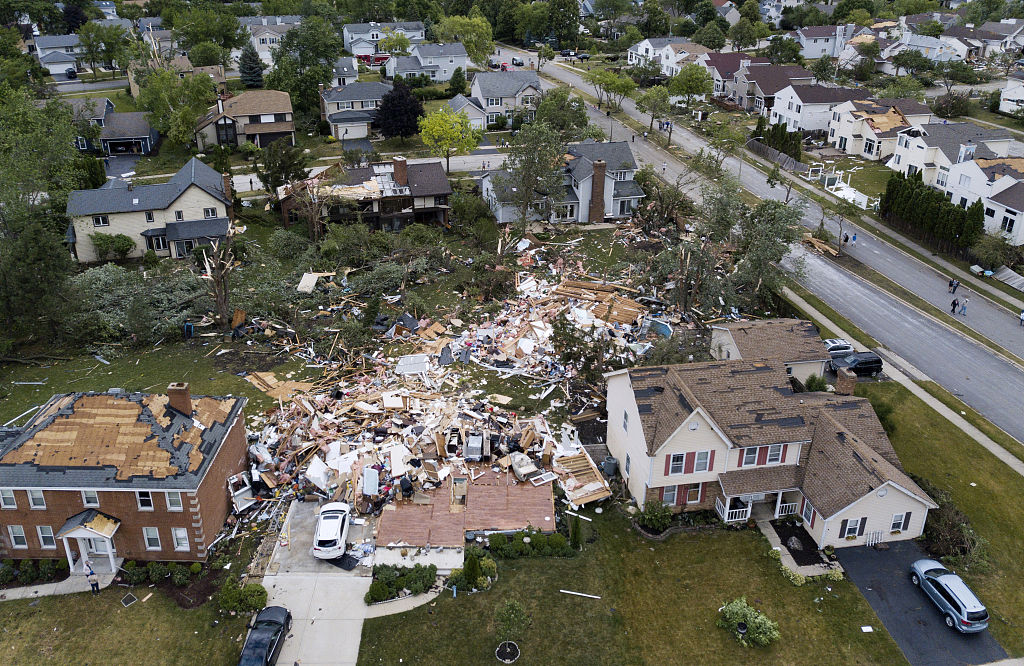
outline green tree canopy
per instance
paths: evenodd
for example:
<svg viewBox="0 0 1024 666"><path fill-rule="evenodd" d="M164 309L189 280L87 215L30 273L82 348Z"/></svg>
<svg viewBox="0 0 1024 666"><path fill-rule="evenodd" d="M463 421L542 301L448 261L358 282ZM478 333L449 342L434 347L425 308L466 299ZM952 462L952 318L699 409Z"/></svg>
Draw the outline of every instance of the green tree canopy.
<svg viewBox="0 0 1024 666"><path fill-rule="evenodd" d="M377 46L379 51L385 53L389 53L393 55L408 55L411 45L411 41L404 33L396 32L389 28L384 28L384 36L379 41Z"/></svg>
<svg viewBox="0 0 1024 666"><path fill-rule="evenodd" d="M510 250L525 232L527 223L532 213L543 219L548 219L555 203L561 201L564 194L564 147L557 132L544 123L536 121L525 126L515 137L506 158L505 165L507 176L499 177L498 183L505 191L511 203L519 212L517 221L506 229L505 251Z"/></svg>
<svg viewBox="0 0 1024 666"><path fill-rule="evenodd" d="M571 91L566 87L557 87L544 92L540 96L535 113L535 122L541 122L552 128L559 136L560 140L563 144L588 138L597 138L601 133L599 129L589 124L585 102L581 98L571 95Z"/></svg>
<svg viewBox="0 0 1024 666"><path fill-rule="evenodd" d="M725 45L726 41L726 37L716 23L709 22L694 34L693 41L706 47L714 51L720 51Z"/></svg>
<svg viewBox="0 0 1024 666"><path fill-rule="evenodd" d="M242 50L239 60L239 69L241 82L248 88L259 88L263 87L263 72L266 68L253 45L249 42Z"/></svg>
<svg viewBox="0 0 1024 666"><path fill-rule="evenodd" d="M438 110L423 117L419 120L420 135L423 142L434 156L443 157L446 161L446 171L450 171L450 158L452 154L468 153L475 149L480 141L479 135L472 128L468 117L463 110L456 114L449 106L445 105Z"/></svg>
<svg viewBox="0 0 1024 666"><path fill-rule="evenodd" d="M729 29L729 37L733 44L733 47L737 50L742 50L756 45L758 41L758 34L753 24L746 18L742 18Z"/></svg>
<svg viewBox="0 0 1024 666"><path fill-rule="evenodd" d="M465 48L469 59L478 66L484 67L489 57L494 51L494 45L491 26L483 16L448 16L435 26L435 33L438 39L443 42L461 42Z"/></svg>
<svg viewBox="0 0 1024 666"><path fill-rule="evenodd" d="M242 26L237 17L230 13L214 9L209 5L191 7L174 15L173 32L180 46L185 50L189 50L196 45L205 42L211 42L228 51L243 46L248 39L248 33Z"/></svg>
<svg viewBox="0 0 1024 666"><path fill-rule="evenodd" d="M803 59L799 42L791 38L779 36L770 39L768 46L760 50L758 55L769 59L774 64L787 64L792 63L801 64ZM827 56L824 60L828 61Z"/></svg>
<svg viewBox="0 0 1024 666"><path fill-rule="evenodd" d="M672 94L684 97L687 107L691 104L694 97L713 93L713 80L705 68L695 63L690 63L681 68L679 73L668 82L668 89Z"/></svg>
<svg viewBox="0 0 1024 666"><path fill-rule="evenodd" d="M289 139L281 138L271 143L261 150L260 158L256 166L256 172L265 189L273 200L277 198L277 189L283 186L306 178L308 158L300 148L290 145Z"/></svg>
<svg viewBox="0 0 1024 666"><path fill-rule="evenodd" d="M579 0L548 0L550 26L561 47L565 48L576 44L578 37L578 26L580 22Z"/></svg>
<svg viewBox="0 0 1024 666"><path fill-rule="evenodd" d="M147 112L150 125L159 132L165 134L171 141L184 145L190 144L194 139L195 126L199 118L215 100L214 86L211 78L207 74L189 75L182 78L174 71L162 69L153 71L146 77L140 88L137 104L140 109Z"/></svg>
<svg viewBox="0 0 1024 666"><path fill-rule="evenodd" d="M410 88L397 82L392 90L383 96L377 115L380 131L386 138L397 137L407 138L417 133L419 119L423 114L423 104L421 100L412 94Z"/></svg>

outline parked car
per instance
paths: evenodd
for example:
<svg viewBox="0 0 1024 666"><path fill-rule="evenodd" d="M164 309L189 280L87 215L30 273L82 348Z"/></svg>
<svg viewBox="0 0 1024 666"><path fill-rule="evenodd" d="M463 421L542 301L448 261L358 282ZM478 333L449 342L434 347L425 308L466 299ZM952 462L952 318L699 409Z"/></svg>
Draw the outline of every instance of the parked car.
<svg viewBox="0 0 1024 666"><path fill-rule="evenodd" d="M242 666L263 666L276 664L285 638L292 625L292 616L289 610L280 606L269 606L260 611L249 626L250 630L245 642L238 664Z"/></svg>
<svg viewBox="0 0 1024 666"><path fill-rule="evenodd" d="M492 69L499 69L500 67L500 63L496 60L491 58L488 62L488 67Z"/></svg>
<svg viewBox="0 0 1024 666"><path fill-rule="evenodd" d="M855 349L846 339L827 339L823 341L826 350L829 354L831 358L840 358L855 353Z"/></svg>
<svg viewBox="0 0 1024 666"><path fill-rule="evenodd" d="M987 610L959 576L943 567L939 562L929 559L921 559L911 565L910 574L913 584L920 587L937 606L943 614L946 625L963 633L975 633L987 629L989 616Z"/></svg>
<svg viewBox="0 0 1024 666"><path fill-rule="evenodd" d="M350 508L348 504L339 502L324 504L320 511L314 536L313 556L320 559L337 559L345 554L349 524Z"/></svg>
<svg viewBox="0 0 1024 666"><path fill-rule="evenodd" d="M590 55L589 53L582 52L577 55L577 57L581 60L589 60L591 56Z"/></svg>
<svg viewBox="0 0 1024 666"><path fill-rule="evenodd" d="M511 60L512 66L517 66L521 67L526 65L523 59L519 57L513 56Z"/></svg>
<svg viewBox="0 0 1024 666"><path fill-rule="evenodd" d="M75 68L68 68L64 71L67 78L72 80L77 78L77 72Z"/></svg>
<svg viewBox="0 0 1024 666"><path fill-rule="evenodd" d="M571 55L572 51L568 49L564 49L560 51L560 55L563 57L568 57Z"/></svg>
<svg viewBox="0 0 1024 666"><path fill-rule="evenodd" d="M878 355L871 352L860 352L837 358L832 358L829 363L830 369L834 372L838 372L839 368L846 367L853 371L858 376L877 376L882 370L882 360Z"/></svg>

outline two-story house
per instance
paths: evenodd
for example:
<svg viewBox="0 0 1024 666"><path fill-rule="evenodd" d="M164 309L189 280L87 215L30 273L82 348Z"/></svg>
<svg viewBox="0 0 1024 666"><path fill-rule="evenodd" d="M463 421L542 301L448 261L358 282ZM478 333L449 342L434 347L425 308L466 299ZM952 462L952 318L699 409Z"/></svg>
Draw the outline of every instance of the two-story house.
<svg viewBox="0 0 1024 666"><path fill-rule="evenodd" d="M356 56L372 55L378 52L377 43L386 36L386 30L407 37L413 45L419 43L425 39L425 27L421 21L407 21L403 22L377 22L346 24L343 28L343 38L345 50Z"/></svg>
<svg viewBox="0 0 1024 666"><path fill-rule="evenodd" d="M370 135L371 127L376 118L378 108L383 97L394 89L391 85L379 82L361 82L357 81L340 87L325 88L321 83L320 91L321 119L327 121L331 127L331 135L342 141L349 139L365 138Z"/></svg>
<svg viewBox="0 0 1024 666"><path fill-rule="evenodd" d="M570 144L566 147L566 162L564 166L564 187L552 204L551 221L583 224L630 218L644 196L643 190L634 179L637 166L628 142L611 142L599 143L589 139L582 142ZM507 181L508 173L500 170L486 173L481 180L481 193L501 225L517 221L519 213L513 204ZM539 219L534 213L530 219Z"/></svg>
<svg viewBox="0 0 1024 666"><path fill-rule="evenodd" d="M70 393L55 395L21 426L0 428L0 555L13 559L67 558L72 574L115 573L123 560L203 561L233 507L226 489L228 478L244 470L246 461L245 398L191 395L188 383L169 384L166 395L124 392L114 389L104 393Z"/></svg>
<svg viewBox="0 0 1024 666"><path fill-rule="evenodd" d="M945 30L938 39L966 52L966 59L970 61L978 61L996 55L1003 52L1004 35L967 25L953 25Z"/></svg>
<svg viewBox="0 0 1024 666"><path fill-rule="evenodd" d="M804 384L812 374L824 378L830 357L823 344L816 327L811 321L792 319L766 319L760 320L723 322L711 326L711 356L719 360L766 359L777 359L782 361L787 375Z"/></svg>
<svg viewBox="0 0 1024 666"><path fill-rule="evenodd" d="M681 37L657 37L645 39L631 46L627 51L627 63L633 66L649 62L653 62L659 65L663 75L670 77L675 76L685 64L695 61L699 56L712 53L712 50Z"/></svg>
<svg viewBox="0 0 1024 666"><path fill-rule="evenodd" d="M357 61L355 57L339 57L335 62L332 69L332 85L339 87L348 85L357 81L359 73Z"/></svg>
<svg viewBox="0 0 1024 666"><path fill-rule="evenodd" d="M871 95L870 90L816 85L789 85L776 93L770 115L771 124L784 124L789 132L802 131L806 132L815 131L827 132L833 108L844 102L859 99L868 99Z"/></svg>
<svg viewBox="0 0 1024 666"><path fill-rule="evenodd" d="M875 160L885 159L894 152L898 133L912 126L931 122L932 115L929 107L911 98L890 99L884 98L871 100L854 100L842 103L833 108L829 126L828 143L845 153Z"/></svg>
<svg viewBox="0 0 1024 666"><path fill-rule="evenodd" d="M1003 39L1000 45L1001 51L1010 51L1019 53L1024 46L1024 19L1018 18L1004 18L997 22L991 21L983 23L980 27L981 30L986 31L1002 36Z"/></svg>
<svg viewBox="0 0 1024 666"><path fill-rule="evenodd" d="M948 172L940 170L932 186L943 191L950 201L966 209L980 198L986 207L985 220L986 230L992 233L999 231L1006 233L1014 233L1017 226L1017 215L1020 209L1012 205L1007 198L1013 196L1002 194L1024 179L1024 157L977 157L956 162L948 166ZM970 143L962 148L965 155L990 152ZM1001 206L991 203L998 198L1010 208L1010 212L998 211Z"/></svg>
<svg viewBox="0 0 1024 666"><path fill-rule="evenodd" d="M121 179L111 179L98 189L73 191L68 195L67 214L71 221L68 228L67 240L76 259L84 263L100 260L90 235L98 232L111 235L123 234L135 241L135 248L126 256L137 259L151 249L159 256L179 258L189 256L194 248L226 237L233 212L230 174L220 174L196 158L192 158L167 183L140 185Z"/></svg>
<svg viewBox="0 0 1024 666"><path fill-rule="evenodd" d="M76 147L83 151L97 151L106 155L123 154L149 154L154 148L159 138L158 133L149 124L146 112L115 112L113 103L107 98L66 98L65 100L71 107L76 122L86 122L101 128L98 140L93 140L82 136L76 137Z"/></svg>
<svg viewBox="0 0 1024 666"><path fill-rule="evenodd" d="M794 31L791 35L800 45L800 53L804 58L813 59L822 57L837 58L845 47L847 41L861 34L870 34L870 29L850 23L837 25L811 26L805 26Z"/></svg>
<svg viewBox="0 0 1024 666"><path fill-rule="evenodd" d="M742 52L733 52L721 53L713 52L696 57L695 62L707 70L713 81L713 95L717 97L728 97L728 86L733 80L735 74L740 68L747 67L766 66L772 63L766 58L752 57Z"/></svg>
<svg viewBox="0 0 1024 666"><path fill-rule="evenodd" d="M898 459L867 399L816 393L795 393L779 359L718 361L680 365L634 368L607 373L608 449L617 460L629 494L641 509L648 502L663 502L677 511L715 510L724 522L743 522L756 512L777 516L798 514L820 549L917 538L922 533L929 509L937 506L902 470Z"/></svg>
<svg viewBox="0 0 1024 666"><path fill-rule="evenodd" d="M448 81L456 69L462 69L464 74L467 68L468 56L463 43L437 44L424 44L413 45L409 56L396 56L389 59L385 65L386 76L393 79L396 75L401 77L418 76L424 74L428 75L431 80L442 82Z"/></svg>
<svg viewBox="0 0 1024 666"><path fill-rule="evenodd" d="M197 141L201 150L213 145L234 147L249 141L260 147L264 147L277 140L284 139L294 146L294 126L292 106L289 93L275 90L249 90L234 96L219 95L216 103L198 122L196 128Z"/></svg>
<svg viewBox="0 0 1024 666"><path fill-rule="evenodd" d="M286 33L301 23L302 16L292 15L282 15L278 16L254 16L240 17L239 22L245 27L249 34L249 40L264 63L270 65L273 61L273 50L277 48ZM240 51L231 54L236 58L240 55Z"/></svg>
<svg viewBox="0 0 1024 666"><path fill-rule="evenodd" d="M349 223L356 220L381 230L396 231L411 223L448 224L449 197L452 192L443 163L439 160L409 164L404 157L394 156L392 160L349 169L338 163L305 180L282 187L278 192L283 223L287 226L301 222L309 224Z"/></svg>
<svg viewBox="0 0 1024 666"><path fill-rule="evenodd" d="M1001 91L1000 95L999 112L1007 114L1013 114L1018 112L1024 108L1024 73L1019 73L1015 72L1011 73Z"/></svg>
<svg viewBox="0 0 1024 666"><path fill-rule="evenodd" d="M34 40L36 50L35 54L43 68L47 70L51 75L63 78L66 70L70 69L81 70L81 46L77 33L67 35L37 35Z"/></svg>
<svg viewBox="0 0 1024 666"><path fill-rule="evenodd" d="M726 84L728 98L743 108L754 113L766 115L773 105L775 94L789 85L807 85L815 83L814 74L802 67L794 65L743 65L734 74L732 80Z"/></svg>
<svg viewBox="0 0 1024 666"><path fill-rule="evenodd" d="M516 113L523 113L527 119L531 119L537 102L542 91L538 74L533 71L521 70L502 72L480 72L475 75L472 82L469 97L458 96L448 103L455 112L466 111L473 126L481 128L496 122L499 116L511 117Z"/></svg>
<svg viewBox="0 0 1024 666"><path fill-rule="evenodd" d="M908 31L915 33L920 34L922 27L933 22L938 23L943 30L957 24L959 20L959 15L952 12L941 12L933 11L901 16L899 18L900 25Z"/></svg>
<svg viewBox="0 0 1024 666"><path fill-rule="evenodd" d="M989 159L1007 157L1011 138L1009 131L999 128L986 128L968 122L958 123L942 123L919 124L898 132L896 147L886 166L905 175L921 174L923 184L945 189L949 186L950 167L955 164L976 159Z"/></svg>

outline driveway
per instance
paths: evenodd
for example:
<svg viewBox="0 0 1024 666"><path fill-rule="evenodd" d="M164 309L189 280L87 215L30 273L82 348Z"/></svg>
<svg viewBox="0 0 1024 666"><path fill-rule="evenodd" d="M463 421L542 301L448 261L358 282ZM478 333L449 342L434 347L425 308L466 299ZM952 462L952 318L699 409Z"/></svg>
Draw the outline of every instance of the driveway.
<svg viewBox="0 0 1024 666"><path fill-rule="evenodd" d="M1007 658L1006 653L988 631L972 635L963 635L946 627L942 616L931 600L910 582L908 571L911 563L928 555L914 541L892 542L889 550L879 551L866 547L836 548L839 561L899 646L912 666L932 666L958 664L980 664Z"/></svg>
<svg viewBox="0 0 1024 666"><path fill-rule="evenodd" d="M111 155L104 159L106 175L109 177L117 177L133 171L136 164L140 159L140 155Z"/></svg>

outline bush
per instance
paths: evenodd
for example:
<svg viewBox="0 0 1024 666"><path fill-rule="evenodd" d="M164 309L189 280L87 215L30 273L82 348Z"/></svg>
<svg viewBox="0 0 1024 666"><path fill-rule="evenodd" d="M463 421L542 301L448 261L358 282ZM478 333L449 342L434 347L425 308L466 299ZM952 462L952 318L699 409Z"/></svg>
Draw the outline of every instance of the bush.
<svg viewBox="0 0 1024 666"><path fill-rule="evenodd" d="M52 580L56 577L57 569L55 560L49 559L44 559L39 562L39 577L41 580L48 581Z"/></svg>
<svg viewBox="0 0 1024 666"><path fill-rule="evenodd" d="M945 118L952 118L969 115L970 101L966 94L958 93L952 93L938 97L933 106L934 113L940 117Z"/></svg>
<svg viewBox="0 0 1024 666"><path fill-rule="evenodd" d="M1017 262L1018 251L1002 234L991 234L985 233L971 249L971 252L979 264L987 268L994 270L1003 265L1012 266Z"/></svg>
<svg viewBox="0 0 1024 666"><path fill-rule="evenodd" d="M125 578L130 585L137 585L145 583L148 579L148 570L144 567L135 567L128 569L126 566Z"/></svg>
<svg viewBox="0 0 1024 666"><path fill-rule="evenodd" d="M570 546L564 535L559 533L555 533L549 536L548 541L552 554L556 556L567 557L575 555L575 551Z"/></svg>
<svg viewBox="0 0 1024 666"><path fill-rule="evenodd" d="M816 374L811 374L804 383L805 390L809 392L821 392L826 390L827 384L824 378Z"/></svg>
<svg viewBox="0 0 1024 666"><path fill-rule="evenodd" d="M0 585L7 584L13 581L16 576L14 568L8 564L5 563L0 566Z"/></svg>
<svg viewBox="0 0 1024 666"><path fill-rule="evenodd" d="M146 567L149 580L153 583L158 583L168 576L169 571L166 565L158 562L149 562Z"/></svg>
<svg viewBox="0 0 1024 666"><path fill-rule="evenodd" d="M100 260L107 259L112 257L119 260L125 259L136 247L135 242L128 236L124 234L118 234L114 235L97 232L89 235L98 256Z"/></svg>
<svg viewBox="0 0 1024 666"><path fill-rule="evenodd" d="M672 515L670 508L660 501L648 501L637 519L640 525L656 532L661 532L668 528L671 523Z"/></svg>
<svg viewBox="0 0 1024 666"><path fill-rule="evenodd" d="M144 267L149 271L159 265L160 259L155 252L156 251L150 249L144 254L142 262Z"/></svg>
<svg viewBox="0 0 1024 666"><path fill-rule="evenodd" d="M938 509L930 510L923 534L926 549L949 566L970 571L984 572L990 565L988 557L988 542L975 531L966 515L961 512L953 502L950 494L922 478L912 475L911 477L938 505Z"/></svg>
<svg viewBox="0 0 1024 666"><path fill-rule="evenodd" d="M825 579L832 582L839 582L844 580L844 575L842 571L838 569L830 569L824 576Z"/></svg>
<svg viewBox="0 0 1024 666"><path fill-rule="evenodd" d="M754 646L765 647L781 637L777 624L746 603L745 596L725 604L721 612L721 616L717 623L718 626L727 630L735 636L740 643L746 647ZM736 628L741 621L747 625L747 632L742 637Z"/></svg>
<svg viewBox="0 0 1024 666"><path fill-rule="evenodd" d="M34 563L30 560L21 560L18 565L18 574L17 576L18 582L24 585L30 584L36 581L37 577L37 572Z"/></svg>
<svg viewBox="0 0 1024 666"><path fill-rule="evenodd" d="M480 560L480 568L483 575L492 579L496 578L497 574L497 564L492 558L485 557Z"/></svg>
<svg viewBox="0 0 1024 666"><path fill-rule="evenodd" d="M771 548L766 554L768 558L774 560L779 561L781 557L781 552L775 548Z"/></svg>
<svg viewBox="0 0 1024 666"><path fill-rule="evenodd" d="M463 576L466 581L475 584L476 580L481 576L481 571L477 557L474 555L470 555L465 558L465 561L463 571Z"/></svg>
<svg viewBox="0 0 1024 666"><path fill-rule="evenodd" d="M267 249L270 254L275 258L281 261L293 259L301 255L310 247L311 243L308 239L296 233L280 228L274 231L268 240Z"/></svg>
<svg viewBox="0 0 1024 666"><path fill-rule="evenodd" d="M190 564L189 570L192 575L197 576L202 572L202 563L197 562Z"/></svg>
<svg viewBox="0 0 1024 666"><path fill-rule="evenodd" d="M792 583L793 585L798 587L804 585L807 581L806 577L792 570L780 563L780 569L784 577Z"/></svg>
<svg viewBox="0 0 1024 666"><path fill-rule="evenodd" d="M171 577L172 583L176 586L183 587L188 585L191 580L191 575L189 569L184 567L176 567L171 573Z"/></svg>
<svg viewBox="0 0 1024 666"><path fill-rule="evenodd" d="M571 521L570 526L570 543L573 549L579 550L581 547L581 521L578 517L574 516Z"/></svg>
<svg viewBox="0 0 1024 666"><path fill-rule="evenodd" d="M990 92L987 96L986 101L986 105L989 111L996 114L999 110L999 106L1001 101L1001 91L997 89Z"/></svg>
<svg viewBox="0 0 1024 666"><path fill-rule="evenodd" d="M441 99L449 99L451 96L446 89L430 88L424 87L411 90L412 95L423 101Z"/></svg>
<svg viewBox="0 0 1024 666"><path fill-rule="evenodd" d="M248 583L241 589L240 602L240 611L248 613L257 611L262 609L266 606L267 598L267 591L261 584L255 583Z"/></svg>
<svg viewBox="0 0 1024 666"><path fill-rule="evenodd" d="M371 584L369 589L364 598L364 601L368 604L385 601L388 597L388 588L385 584L378 580L374 580Z"/></svg>
<svg viewBox="0 0 1024 666"><path fill-rule="evenodd" d="M218 604L221 610L239 613L254 612L266 607L267 591L262 585L255 583L250 583L242 587L236 578L230 577L224 583L216 595Z"/></svg>
<svg viewBox="0 0 1024 666"><path fill-rule="evenodd" d="M63 573L69 571L69 565L66 559L62 558L58 558L56 561L56 568L58 572Z"/></svg>

